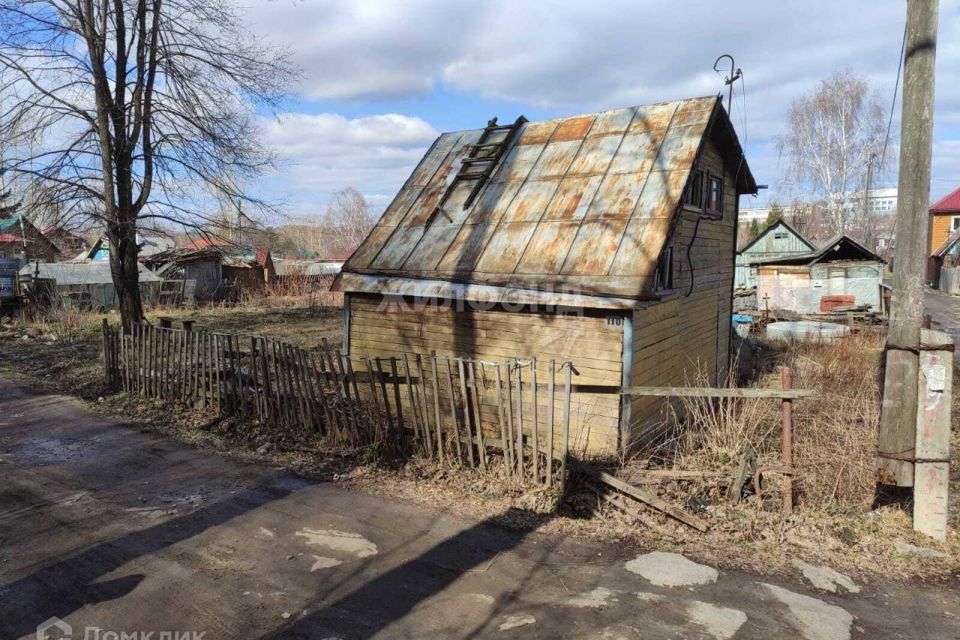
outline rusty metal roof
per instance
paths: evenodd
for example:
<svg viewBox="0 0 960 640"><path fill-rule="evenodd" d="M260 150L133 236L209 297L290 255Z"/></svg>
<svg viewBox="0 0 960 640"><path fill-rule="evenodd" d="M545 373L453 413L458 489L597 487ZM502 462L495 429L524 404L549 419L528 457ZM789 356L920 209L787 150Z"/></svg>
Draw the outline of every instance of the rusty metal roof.
<svg viewBox="0 0 960 640"><path fill-rule="evenodd" d="M488 182L468 208L462 206L474 184L454 181L461 163L481 135L482 129L441 134L367 237L343 267L345 272L370 276L456 282L602 296L649 297L657 261L667 239L689 175L708 130L719 116L727 147L734 145L737 162L743 156L729 120L716 97L702 97L525 124ZM753 179L745 163L739 174L738 192L756 191ZM357 277L339 285L346 290L357 290ZM453 190L440 211L434 212L449 187Z"/></svg>

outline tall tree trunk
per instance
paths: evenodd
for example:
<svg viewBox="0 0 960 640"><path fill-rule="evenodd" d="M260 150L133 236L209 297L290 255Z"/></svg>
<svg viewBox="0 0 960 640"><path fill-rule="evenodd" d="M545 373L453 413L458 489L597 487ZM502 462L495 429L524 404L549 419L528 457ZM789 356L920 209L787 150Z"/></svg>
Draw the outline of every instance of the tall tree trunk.
<svg viewBox="0 0 960 640"><path fill-rule="evenodd" d="M110 261L112 278L117 298L124 333L129 333L133 325L143 320L143 310L139 287L138 254L136 238L135 224L131 223L124 224L111 224L108 229L108 237L110 244Z"/></svg>

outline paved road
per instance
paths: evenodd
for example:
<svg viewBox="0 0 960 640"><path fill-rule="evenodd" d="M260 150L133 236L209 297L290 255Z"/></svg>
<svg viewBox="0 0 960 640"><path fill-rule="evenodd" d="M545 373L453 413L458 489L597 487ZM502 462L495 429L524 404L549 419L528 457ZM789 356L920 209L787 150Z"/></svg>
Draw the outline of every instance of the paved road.
<svg viewBox="0 0 960 640"><path fill-rule="evenodd" d="M934 289L926 288L924 298L924 313L931 315L931 328L948 332L953 336L956 344L960 346L960 297L948 295ZM960 365L960 349L955 354L955 362Z"/></svg>
<svg viewBox="0 0 960 640"><path fill-rule="evenodd" d="M257 638L601 638L605 639L728 638L835 640L846 638L957 638L960 601L957 585L865 585L860 595L819 593L797 580L773 580L696 565L680 557L647 555L612 545L588 544L532 532L523 534L301 479L270 467L242 463L97 418L75 400L55 395L31 395L0 379L0 638L32 638L38 625L55 616L72 626L73 638L117 639L119 633L203 632L206 640Z"/></svg>

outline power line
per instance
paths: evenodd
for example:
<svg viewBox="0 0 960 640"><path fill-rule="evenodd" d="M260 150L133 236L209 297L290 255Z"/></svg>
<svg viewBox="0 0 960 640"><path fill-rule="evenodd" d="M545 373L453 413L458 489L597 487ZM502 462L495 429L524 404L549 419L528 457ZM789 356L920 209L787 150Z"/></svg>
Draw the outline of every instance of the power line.
<svg viewBox="0 0 960 640"><path fill-rule="evenodd" d="M737 69L740 74L741 88L742 116L744 140L744 147L748 146L747 120L746 105L747 100L746 96L745 77L742 70Z"/></svg>
<svg viewBox="0 0 960 640"><path fill-rule="evenodd" d="M879 165L882 169L884 166L886 152L891 131L898 91L903 65L907 30L905 25L902 41L896 79L886 132Z"/></svg>

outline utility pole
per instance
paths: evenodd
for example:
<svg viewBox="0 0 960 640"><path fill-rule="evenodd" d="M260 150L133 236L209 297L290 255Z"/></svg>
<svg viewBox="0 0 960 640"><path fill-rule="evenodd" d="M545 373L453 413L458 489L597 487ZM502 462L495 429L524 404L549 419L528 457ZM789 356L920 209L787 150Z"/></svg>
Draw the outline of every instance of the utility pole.
<svg viewBox="0 0 960 640"><path fill-rule="evenodd" d="M871 153L867 161L861 213L861 224L863 225L859 230L860 239L868 245L871 250L876 250L875 231L874 227L870 223L870 192L872 176L872 164L876 155Z"/></svg>
<svg viewBox="0 0 960 640"><path fill-rule="evenodd" d="M913 487L917 429L919 362L925 272L934 98L934 74L937 28L938 0L908 0L898 188L898 203L895 235L897 252L894 271L892 307L886 349L886 369L879 438L877 469L878 495L883 486Z"/></svg>

